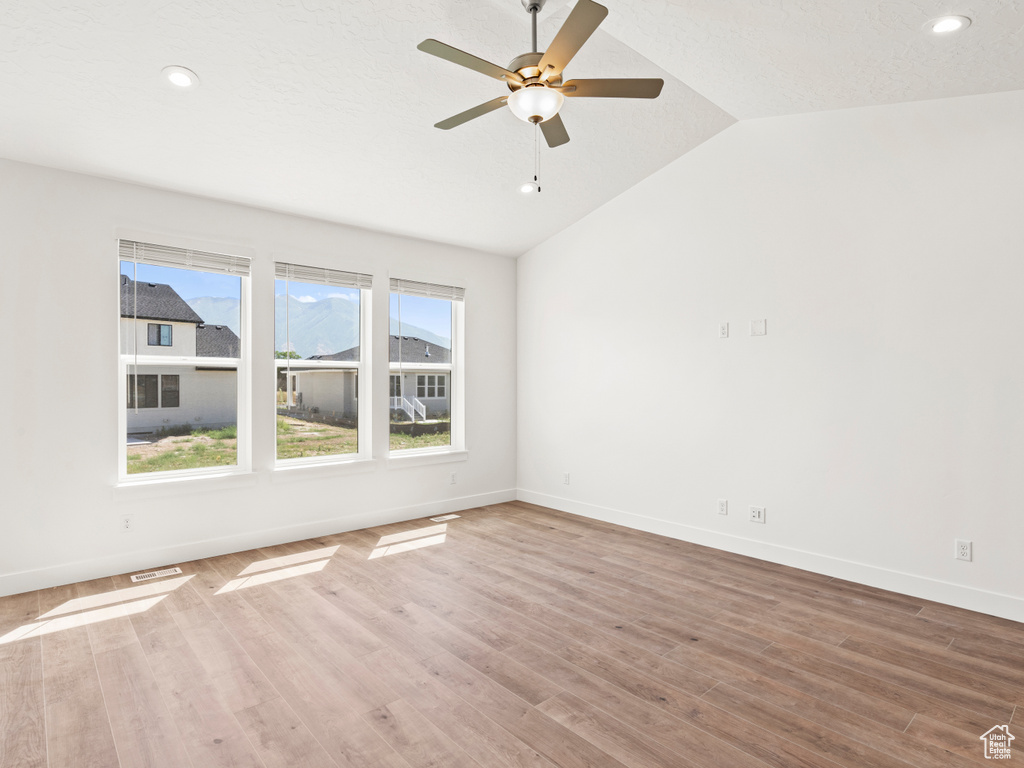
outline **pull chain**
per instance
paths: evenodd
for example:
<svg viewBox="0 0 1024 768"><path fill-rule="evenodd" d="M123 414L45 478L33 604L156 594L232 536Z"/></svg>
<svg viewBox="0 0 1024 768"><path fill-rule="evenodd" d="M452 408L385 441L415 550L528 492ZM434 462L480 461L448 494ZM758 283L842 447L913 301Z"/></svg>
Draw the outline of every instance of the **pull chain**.
<svg viewBox="0 0 1024 768"><path fill-rule="evenodd" d="M525 183L520 186L520 192L524 194L538 193L542 190L539 184L539 167L540 163L539 144L539 120L534 122L535 129L534 156L534 172L533 181Z"/></svg>
<svg viewBox="0 0 1024 768"><path fill-rule="evenodd" d="M539 163L540 159L539 148L539 134L540 130L539 126L540 124L538 121L535 125L535 169L534 180L537 185L538 194L541 190L539 183Z"/></svg>

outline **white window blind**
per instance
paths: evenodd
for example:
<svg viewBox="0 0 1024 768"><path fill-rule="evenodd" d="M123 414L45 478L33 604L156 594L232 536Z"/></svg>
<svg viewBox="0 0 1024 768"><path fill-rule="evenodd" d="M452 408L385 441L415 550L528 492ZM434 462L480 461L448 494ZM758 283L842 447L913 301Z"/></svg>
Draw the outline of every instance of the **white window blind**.
<svg viewBox="0 0 1024 768"><path fill-rule="evenodd" d="M316 283L338 287L344 287L360 289L370 289L372 285L372 276L358 273L277 262L275 266L275 278L295 282Z"/></svg>
<svg viewBox="0 0 1024 768"><path fill-rule="evenodd" d="M250 259L246 257L214 253L126 240L119 240L119 253L120 259L137 263L168 267L186 268L204 271L228 273L243 276L250 276Z"/></svg>
<svg viewBox="0 0 1024 768"><path fill-rule="evenodd" d="M390 283L390 289L392 293L398 293L409 295L453 301L464 301L465 288L405 280L391 278Z"/></svg>

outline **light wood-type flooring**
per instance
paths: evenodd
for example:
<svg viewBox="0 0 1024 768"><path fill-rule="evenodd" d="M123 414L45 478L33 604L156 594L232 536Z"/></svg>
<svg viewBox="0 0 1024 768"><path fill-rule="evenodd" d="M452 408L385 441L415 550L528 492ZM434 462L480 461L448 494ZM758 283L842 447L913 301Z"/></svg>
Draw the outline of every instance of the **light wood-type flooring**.
<svg viewBox="0 0 1024 768"><path fill-rule="evenodd" d="M679 768L944 767L987 765L980 736L996 725L1009 725L1019 745L1006 765L1024 764L1024 625L521 503L470 510L445 524L419 520L178 565L184 573L135 586L125 575L0 599L0 765L4 768L217 768L223 766L389 768Z"/></svg>

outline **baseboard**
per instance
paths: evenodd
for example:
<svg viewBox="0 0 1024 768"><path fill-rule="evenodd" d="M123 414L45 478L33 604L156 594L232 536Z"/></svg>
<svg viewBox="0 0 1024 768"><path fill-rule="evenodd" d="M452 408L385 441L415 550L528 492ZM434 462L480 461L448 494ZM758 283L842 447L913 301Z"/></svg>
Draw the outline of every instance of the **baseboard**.
<svg viewBox="0 0 1024 768"><path fill-rule="evenodd" d="M590 504L519 488L518 499L525 502L723 550L900 593L1024 623L1024 599L1010 595L992 592L806 551L758 541L633 513Z"/></svg>
<svg viewBox="0 0 1024 768"><path fill-rule="evenodd" d="M410 506L374 511L277 528L197 541L166 547L62 564L36 569L0 575L0 596L16 594L99 578L157 568L157 567L295 541L381 525L449 513L517 500L517 492L514 488L500 491L448 499Z"/></svg>

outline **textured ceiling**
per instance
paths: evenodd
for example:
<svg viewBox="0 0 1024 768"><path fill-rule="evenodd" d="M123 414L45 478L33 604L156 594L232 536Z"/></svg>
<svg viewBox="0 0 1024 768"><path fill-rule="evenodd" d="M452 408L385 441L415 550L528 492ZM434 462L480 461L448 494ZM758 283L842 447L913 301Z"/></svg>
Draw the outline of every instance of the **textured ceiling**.
<svg viewBox="0 0 1024 768"><path fill-rule="evenodd" d="M561 112L572 142L541 154L541 196L518 194L518 184L532 177L534 129L502 109L446 133L432 123L505 93L502 83L416 51L415 44L430 36L502 65L529 48L529 19L518 0L378 0L371 4L340 0L254 0L212 3L204 0L35 0L6 4L0 20L0 156L173 189L509 255L524 252L734 122L749 117L1024 88L1021 3L1013 0L958 6L923 0L896 0L871 6L834 0L727 2L714 0L606 0L610 16L567 69L567 77L664 77L666 87L657 101L569 99ZM951 11L971 16L976 22L962 35L938 40L920 31L926 19ZM175 91L160 81L159 70L174 63L197 71L203 84L193 91ZM571 0L550 0L540 21L540 46L550 41L571 7Z"/></svg>
<svg viewBox="0 0 1024 768"><path fill-rule="evenodd" d="M895 0L864 2L858 0L633 0L617 3L602 28L651 59L738 119L744 119L1024 89L1024 2L1017 0ZM941 37L922 30L927 21L948 14L968 16L974 23L961 33Z"/></svg>

